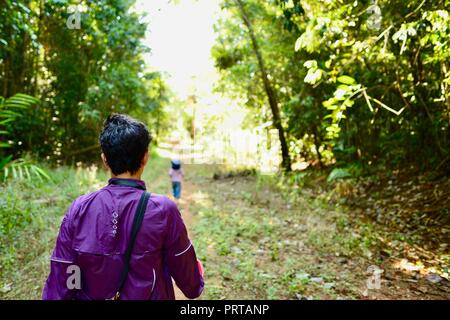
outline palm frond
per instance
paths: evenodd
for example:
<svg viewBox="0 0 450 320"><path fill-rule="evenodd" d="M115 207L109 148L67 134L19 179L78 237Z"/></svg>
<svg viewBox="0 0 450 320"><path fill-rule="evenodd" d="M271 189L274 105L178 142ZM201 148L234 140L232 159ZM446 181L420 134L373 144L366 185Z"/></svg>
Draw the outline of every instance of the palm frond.
<svg viewBox="0 0 450 320"><path fill-rule="evenodd" d="M5 120L0 121L0 125L4 125L12 121L21 116L21 113L16 111L22 109L26 109L35 104L39 102L39 99L25 94L18 93L11 97L5 99L5 98L0 96L0 118Z"/></svg>
<svg viewBox="0 0 450 320"><path fill-rule="evenodd" d="M40 99L24 94L19 93L9 98L4 100L2 104L2 108L20 108L25 109L29 107L34 104L38 103Z"/></svg>
<svg viewBox="0 0 450 320"><path fill-rule="evenodd" d="M0 160L0 167L2 171L3 179L4 181L9 178L17 179L22 180L32 180L33 177L38 179L41 181L52 181L51 177L47 173L47 172L31 161L23 158L20 158L15 160L8 162L1 167L2 163L4 159Z"/></svg>
<svg viewBox="0 0 450 320"><path fill-rule="evenodd" d="M24 179L31 180L34 176L41 181L46 180L51 181L50 176L41 168L28 159L20 158L12 161L12 155L9 155L0 159L0 177L5 180L11 177L15 179ZM11 97L4 99L6 98L0 96L0 126L4 126L22 116L20 112L21 110L26 109L40 101L36 98L25 94L18 93ZM8 142L0 142L0 148L7 148L11 146ZM3 128L0 131L0 136L5 136L9 133L7 129Z"/></svg>

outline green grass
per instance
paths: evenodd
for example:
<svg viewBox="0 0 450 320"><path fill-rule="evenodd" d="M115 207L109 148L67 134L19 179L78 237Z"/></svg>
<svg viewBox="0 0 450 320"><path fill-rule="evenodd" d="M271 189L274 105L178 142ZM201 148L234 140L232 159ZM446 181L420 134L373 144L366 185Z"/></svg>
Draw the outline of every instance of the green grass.
<svg viewBox="0 0 450 320"><path fill-rule="evenodd" d="M106 172L95 167L81 168L61 167L57 168L44 168L51 173L52 181L48 182L37 180L11 180L0 187L0 269L1 273L0 282L1 298L39 298L42 286L48 271L48 260L52 250L61 219L71 202L81 194L93 191L104 184L107 177Z"/></svg>
<svg viewBox="0 0 450 320"><path fill-rule="evenodd" d="M206 287L203 299L296 299L300 297L334 299L340 296L335 287L345 288L347 298L357 297L359 294L356 287L348 282L349 278L357 281L351 270L337 270L339 264L335 262L339 257L363 255L370 245L365 235L356 235L349 227L350 223L345 213L327 201L327 197L310 197L297 188L292 188L293 181L289 177L281 179L277 176L263 175L218 179L213 185L205 172L209 171L212 178L215 167L201 167L203 177L197 181L197 185L208 200L193 204L192 212L197 212L197 219L193 227L194 241L199 258L204 262L206 273ZM199 168L189 167L191 177L194 181ZM324 283L316 283L310 280L314 277L322 277Z"/></svg>

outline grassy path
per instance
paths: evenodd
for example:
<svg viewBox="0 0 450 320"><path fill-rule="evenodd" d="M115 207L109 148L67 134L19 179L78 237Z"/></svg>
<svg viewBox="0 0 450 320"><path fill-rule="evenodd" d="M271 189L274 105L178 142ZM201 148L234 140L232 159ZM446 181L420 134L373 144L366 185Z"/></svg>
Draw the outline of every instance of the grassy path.
<svg viewBox="0 0 450 320"><path fill-rule="evenodd" d="M189 204L193 217L192 234L198 255L205 265L206 289L202 298L213 299L450 299L450 290L447 279L435 284L418 271L410 261L393 256L384 257L377 254L377 248L373 246L374 238L378 236L370 225L353 225L346 209L332 204L325 198L313 197L306 191L293 191L275 185L273 178L266 181L264 177L234 177L215 180L211 178L217 168L201 165L187 165L186 169L189 189ZM375 267L383 269L378 288L368 288L367 282L372 273L367 271Z"/></svg>

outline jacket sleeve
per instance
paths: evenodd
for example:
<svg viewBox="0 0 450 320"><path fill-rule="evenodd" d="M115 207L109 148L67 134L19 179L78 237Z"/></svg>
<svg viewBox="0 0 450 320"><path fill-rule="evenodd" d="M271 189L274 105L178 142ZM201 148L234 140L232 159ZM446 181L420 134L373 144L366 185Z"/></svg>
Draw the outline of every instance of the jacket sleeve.
<svg viewBox="0 0 450 320"><path fill-rule="evenodd" d="M192 299L199 297L203 291L204 285L204 279L199 269L196 254L193 245L188 236L186 228L179 211L175 204L172 201L168 200L168 233L165 250L166 252L166 259L169 271L170 274L179 288L187 298Z"/></svg>
<svg viewBox="0 0 450 320"><path fill-rule="evenodd" d="M54 250L50 259L50 272L43 290L42 299L47 300L68 300L74 298L76 292L81 282L81 277L80 270L76 264L76 256L71 244L72 244L73 231L71 225L71 219L75 206L75 201L66 213L62 221Z"/></svg>

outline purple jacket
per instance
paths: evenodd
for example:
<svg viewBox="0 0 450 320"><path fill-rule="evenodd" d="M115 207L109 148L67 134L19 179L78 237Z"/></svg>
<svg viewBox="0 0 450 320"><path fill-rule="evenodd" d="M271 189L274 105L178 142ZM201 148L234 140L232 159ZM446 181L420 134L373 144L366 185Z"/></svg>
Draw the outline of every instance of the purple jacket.
<svg viewBox="0 0 450 320"><path fill-rule="evenodd" d="M51 259L51 269L43 291L43 299L109 299L115 295L124 263L124 256L134 216L142 191L133 187L110 184L95 192L81 196L74 201L64 217ZM172 277L185 296L192 299L197 297L202 293L204 285L203 277L198 269L196 254L188 235L180 213L175 203L163 195L151 194L142 224L136 239L130 263L130 269L120 299L146 300L175 299ZM67 284L68 280L73 283L74 265L79 267L81 288L77 289ZM145 183L140 180L132 180L144 187Z"/></svg>

